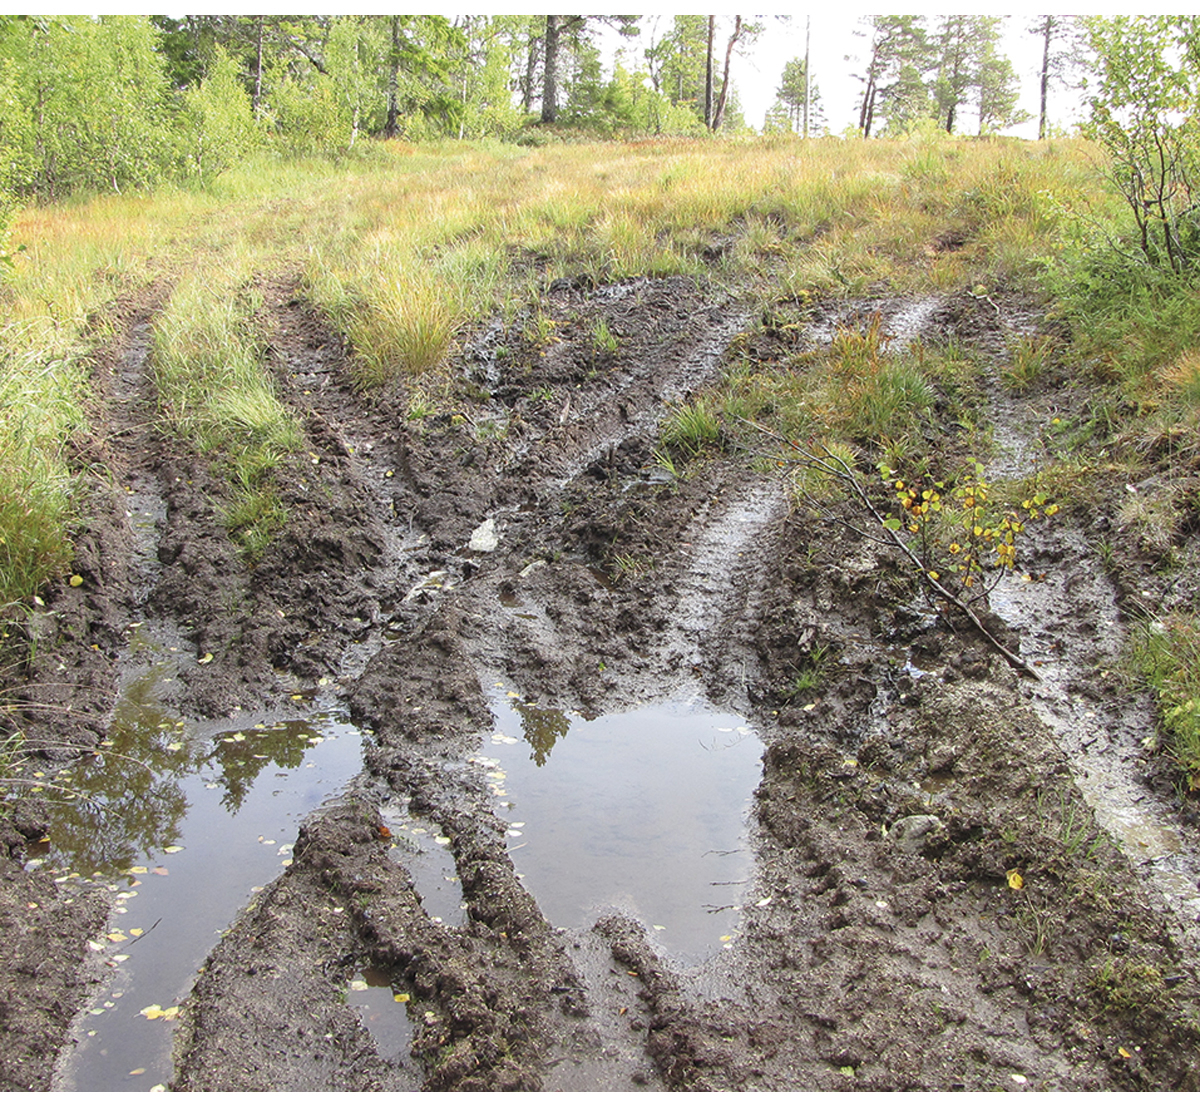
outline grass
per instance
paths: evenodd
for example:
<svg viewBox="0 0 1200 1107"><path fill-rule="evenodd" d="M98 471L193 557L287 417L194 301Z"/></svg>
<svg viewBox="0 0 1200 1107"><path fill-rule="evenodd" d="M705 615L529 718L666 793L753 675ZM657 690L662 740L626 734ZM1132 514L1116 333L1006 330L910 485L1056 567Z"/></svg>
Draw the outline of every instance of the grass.
<svg viewBox="0 0 1200 1107"><path fill-rule="evenodd" d="M66 441L83 425L81 369L73 359L59 359L42 365L30 357L8 356L0 365L0 408L6 415L0 423L0 614L9 605L34 595L49 579L62 573L69 564L71 549L69 530L74 518L72 496L74 483L66 456Z"/></svg>
<svg viewBox="0 0 1200 1107"><path fill-rule="evenodd" d="M258 557L273 532L286 521L286 512L272 486L272 471L303 442L297 419L280 402L262 362L265 340L256 318L262 302L246 258L233 258L226 266L200 270L180 281L154 327L153 358L160 406L168 423L203 456L214 457L217 470L226 478L230 496L223 510L227 527L249 556Z"/></svg>
<svg viewBox="0 0 1200 1107"><path fill-rule="evenodd" d="M1187 777L1190 789L1200 789L1200 617L1187 613L1173 613L1160 619L1147 622L1134 635L1131 645L1132 660L1138 672L1155 694L1162 723L1168 733L1170 753Z"/></svg>
<svg viewBox="0 0 1200 1107"><path fill-rule="evenodd" d="M356 381L365 389L437 375L471 326L487 318L519 319L553 279L589 273L599 282L630 275L684 274L715 284L749 289L766 304L797 304L885 287L896 294L1034 280L1051 266L1066 273L1082 256L1083 241L1056 251L1075 208L1108 218L1114 208L1098 193L1086 143L971 142L927 134L896 141L691 140L519 147L494 143L374 144L341 163L263 154L222 175L209 189L96 198L22 212L13 227L14 264L0 292L7 324L0 335L5 427L0 433L0 533L8 547L0 604L29 595L68 561L72 502L67 442L83 431L88 388L79 360L105 336L113 302L163 276L180 275L154 343L169 423L197 449L225 454L232 487L271 516L264 480L296 436L258 365L264 337L253 330L256 275L300 275L307 294L351 343ZM842 405L815 389L816 372L802 385L747 369L744 391L730 387L712 408L731 401L755 416L771 408L787 434L832 415L839 435L905 442L924 417L931 383L924 368L892 358ZM1185 297L1174 298L1176 319L1163 322L1138 356L1147 360L1180 317L1200 323ZM598 352L609 348L611 334L594 336ZM895 410L906 412L904 427L892 426Z"/></svg>
<svg viewBox="0 0 1200 1107"><path fill-rule="evenodd" d="M661 431L661 443L669 450L676 450L688 457L694 457L720 441L721 429L718 414L710 400L705 397L699 397L690 403L681 405L670 413Z"/></svg>

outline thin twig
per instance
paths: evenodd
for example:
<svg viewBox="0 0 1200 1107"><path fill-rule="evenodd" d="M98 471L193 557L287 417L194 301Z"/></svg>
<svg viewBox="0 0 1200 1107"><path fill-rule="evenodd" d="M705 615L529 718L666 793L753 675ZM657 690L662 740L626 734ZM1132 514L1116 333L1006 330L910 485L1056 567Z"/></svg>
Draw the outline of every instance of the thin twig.
<svg viewBox="0 0 1200 1107"><path fill-rule="evenodd" d="M833 477L849 488L878 524L887 542L906 556L921 574L927 586L960 611L989 643L1016 669L1035 680L1040 680L1039 674L1021 657L1009 649L987 630L973 610L932 576L917 554L889 527L848 464L830 453L823 457L813 453L797 442L788 439L754 421L734 415L737 420L765 435L783 443L796 452L806 466Z"/></svg>

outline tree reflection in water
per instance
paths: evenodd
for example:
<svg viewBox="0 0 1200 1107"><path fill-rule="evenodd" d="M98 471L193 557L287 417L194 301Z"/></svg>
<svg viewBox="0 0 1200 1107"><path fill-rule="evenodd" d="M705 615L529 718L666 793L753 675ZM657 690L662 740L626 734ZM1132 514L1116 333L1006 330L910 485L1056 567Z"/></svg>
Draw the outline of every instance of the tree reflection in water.
<svg viewBox="0 0 1200 1107"><path fill-rule="evenodd" d="M139 859L176 845L189 804L185 789L190 777L198 777L207 787L222 790L221 805L232 815L242 806L260 772L269 765L291 770L301 765L309 748L321 740L309 722L301 720L255 725L202 740L188 735L186 723L153 702L150 692L156 674L149 674L127 691L115 715L108 738L96 754L82 758L63 784L70 789L63 801L53 805L50 845L78 873L111 875L130 869Z"/></svg>
<svg viewBox="0 0 1200 1107"><path fill-rule="evenodd" d="M551 708L543 708L514 699L512 705L521 719L523 736L532 748L531 757L539 767L544 765L557 741L568 733L570 726L569 720L564 712Z"/></svg>

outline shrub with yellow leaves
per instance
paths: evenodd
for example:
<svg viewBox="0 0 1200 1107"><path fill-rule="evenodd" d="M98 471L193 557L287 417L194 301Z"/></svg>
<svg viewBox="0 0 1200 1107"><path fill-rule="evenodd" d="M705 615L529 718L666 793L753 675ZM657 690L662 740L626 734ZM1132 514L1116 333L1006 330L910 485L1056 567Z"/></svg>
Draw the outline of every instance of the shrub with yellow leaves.
<svg viewBox="0 0 1200 1107"><path fill-rule="evenodd" d="M882 479L887 483L900 512L886 516L884 526L895 532L908 532L919 549L919 558L930 580L939 581L946 577L956 580L969 598L978 598L990 592L989 574L999 575L1016 567L1018 537L1030 522L1052 517L1060 509L1040 489L1021 501L1020 507L1000 507L992 502L992 487L986 482L984 465L973 458L967 460L971 468L966 477L955 484L947 500L946 482L929 477L908 482L883 462L878 466Z"/></svg>

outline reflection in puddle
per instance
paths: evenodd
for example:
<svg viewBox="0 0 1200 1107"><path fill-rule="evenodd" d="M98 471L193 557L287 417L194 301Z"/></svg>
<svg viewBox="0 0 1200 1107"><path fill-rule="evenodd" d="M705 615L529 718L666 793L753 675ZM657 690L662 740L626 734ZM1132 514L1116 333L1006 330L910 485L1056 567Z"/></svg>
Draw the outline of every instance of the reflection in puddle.
<svg viewBox="0 0 1200 1107"><path fill-rule="evenodd" d="M412 879L426 913L433 921L456 927L466 926L467 920L466 906L462 901L461 883L450 847L450 839L442 834L441 828L427 820L407 814L403 808L393 809L383 808L380 813L390 833L389 858L402 865Z"/></svg>
<svg viewBox="0 0 1200 1107"><path fill-rule="evenodd" d="M317 714L307 720L265 720L249 717L235 730L229 722L198 724L168 716L136 682L128 691L100 756L79 763L70 782L83 798L54 806L48 856L39 863L59 873L60 884L98 880L117 896L109 931L91 944L115 971L76 1031L79 1043L57 1074L56 1088L77 1091L147 1090L170 1079L171 1032L177 1005L187 996L194 972L258 887L266 884L288 864L300 821L346 782L361 765L361 733L333 713Z"/></svg>
<svg viewBox="0 0 1200 1107"><path fill-rule="evenodd" d="M581 928L612 908L628 911L653 930L655 938L674 956L697 963L724 943L734 928L752 866L745 818L760 777L762 745L742 717L717 712L701 700L671 701L591 720L519 701L511 694L492 703L498 730L475 761L482 766L509 827L509 848L518 872L548 918L556 925Z"/></svg>
<svg viewBox="0 0 1200 1107"><path fill-rule="evenodd" d="M347 1003L356 1009L359 1017L374 1039L380 1056L387 1060L400 1060L406 1057L411 1044L412 1026L407 1011L409 995L394 992L387 974L371 968L365 968L350 981L347 994Z"/></svg>

